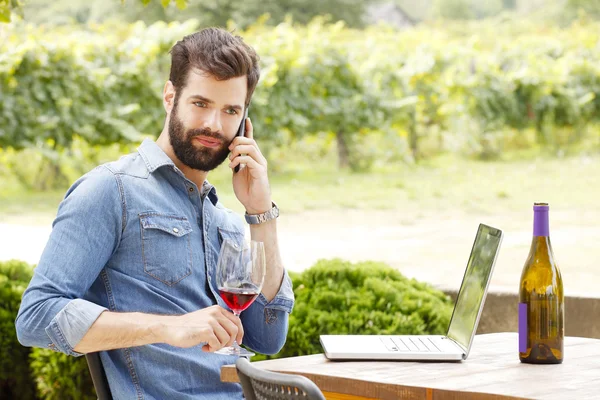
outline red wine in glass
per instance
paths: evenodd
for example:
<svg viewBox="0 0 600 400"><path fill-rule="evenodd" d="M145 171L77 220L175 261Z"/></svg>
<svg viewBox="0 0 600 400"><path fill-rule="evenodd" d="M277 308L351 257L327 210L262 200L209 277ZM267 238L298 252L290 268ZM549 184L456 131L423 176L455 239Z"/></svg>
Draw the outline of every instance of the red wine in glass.
<svg viewBox="0 0 600 400"><path fill-rule="evenodd" d="M225 304L237 317L252 304L262 290L266 269L264 246L263 242L251 241L247 243L239 243L225 237L222 243L217 264L216 281L220 296ZM243 348L234 340L233 345L218 350L214 353L249 357L255 354Z"/></svg>
<svg viewBox="0 0 600 400"><path fill-rule="evenodd" d="M254 288L219 288L220 296L234 313L238 314L247 309L253 302L259 294L260 292Z"/></svg>

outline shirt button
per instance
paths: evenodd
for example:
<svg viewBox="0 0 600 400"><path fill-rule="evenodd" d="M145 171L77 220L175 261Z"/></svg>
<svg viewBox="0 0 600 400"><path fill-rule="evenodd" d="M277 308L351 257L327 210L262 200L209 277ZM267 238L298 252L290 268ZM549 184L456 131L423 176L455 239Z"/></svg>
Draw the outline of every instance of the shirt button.
<svg viewBox="0 0 600 400"><path fill-rule="evenodd" d="M179 229L177 228L173 228L173 232L176 233L180 232L179 231Z"/></svg>
<svg viewBox="0 0 600 400"><path fill-rule="evenodd" d="M194 188L193 187L189 187L189 189L188 189L190 193L193 193L194 192Z"/></svg>

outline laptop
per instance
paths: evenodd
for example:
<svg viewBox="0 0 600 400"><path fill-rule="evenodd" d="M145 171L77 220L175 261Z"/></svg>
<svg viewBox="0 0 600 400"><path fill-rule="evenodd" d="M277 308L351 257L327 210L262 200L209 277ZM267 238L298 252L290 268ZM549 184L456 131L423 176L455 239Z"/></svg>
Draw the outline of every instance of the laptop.
<svg viewBox="0 0 600 400"><path fill-rule="evenodd" d="M503 235L501 230L480 223L475 239L447 332L446 336L438 335L320 335L320 341L326 357L332 360L389 360L460 361L467 358L477 328Z"/></svg>

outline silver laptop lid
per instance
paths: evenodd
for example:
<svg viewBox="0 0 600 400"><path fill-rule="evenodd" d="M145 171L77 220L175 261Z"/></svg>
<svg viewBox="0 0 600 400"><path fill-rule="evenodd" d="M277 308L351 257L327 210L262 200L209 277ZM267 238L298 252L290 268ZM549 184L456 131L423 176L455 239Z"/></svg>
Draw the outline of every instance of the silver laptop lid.
<svg viewBox="0 0 600 400"><path fill-rule="evenodd" d="M447 336L461 346L465 352L465 357L468 355L484 304L490 280L502 238L502 231L480 223L458 295L448 330Z"/></svg>

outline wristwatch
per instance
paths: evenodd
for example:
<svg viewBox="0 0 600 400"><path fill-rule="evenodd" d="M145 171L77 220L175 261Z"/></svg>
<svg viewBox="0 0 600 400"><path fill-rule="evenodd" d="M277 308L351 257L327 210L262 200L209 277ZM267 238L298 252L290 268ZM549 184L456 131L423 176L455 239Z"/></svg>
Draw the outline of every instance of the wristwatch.
<svg viewBox="0 0 600 400"><path fill-rule="evenodd" d="M279 209L275 202L272 202L272 208L265 213L259 214L251 215L246 212L245 217L247 223L253 225L260 224L276 218L279 216Z"/></svg>

